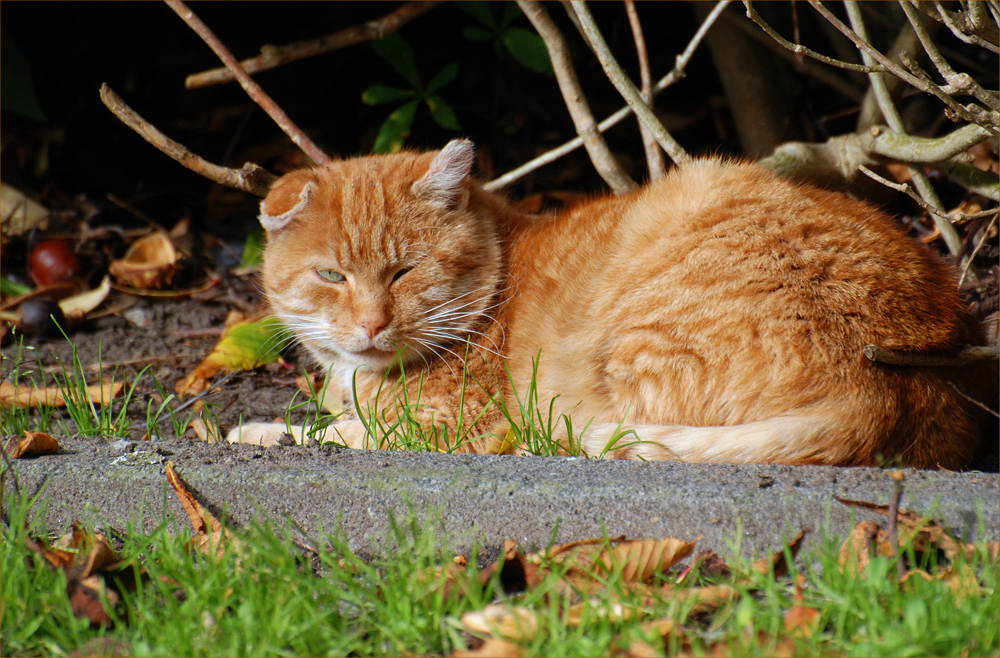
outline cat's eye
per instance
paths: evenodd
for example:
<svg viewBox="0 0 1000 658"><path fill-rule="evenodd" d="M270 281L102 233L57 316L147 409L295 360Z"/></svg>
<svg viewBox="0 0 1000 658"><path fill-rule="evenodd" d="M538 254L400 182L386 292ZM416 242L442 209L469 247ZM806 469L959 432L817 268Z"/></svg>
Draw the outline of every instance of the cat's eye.
<svg viewBox="0 0 1000 658"><path fill-rule="evenodd" d="M328 269L317 269L317 274L322 278L330 282L337 283L343 282L347 279L344 275L336 271Z"/></svg>
<svg viewBox="0 0 1000 658"><path fill-rule="evenodd" d="M392 280L395 281L399 280L399 279L414 268L411 267L402 267L393 275Z"/></svg>

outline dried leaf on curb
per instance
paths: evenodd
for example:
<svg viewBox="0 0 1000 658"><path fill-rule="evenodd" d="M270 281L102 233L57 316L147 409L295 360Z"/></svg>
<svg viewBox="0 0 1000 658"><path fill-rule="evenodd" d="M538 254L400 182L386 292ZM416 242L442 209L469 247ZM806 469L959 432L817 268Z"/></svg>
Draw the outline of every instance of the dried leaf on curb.
<svg viewBox="0 0 1000 658"><path fill-rule="evenodd" d="M662 573L692 553L697 539L692 543L674 538L635 540L619 539L614 541L612 546L608 547L603 540L595 542L578 542L554 547L547 552L546 557L557 563L566 564L571 572L604 575L610 574L616 567L621 567L623 580L627 582L641 582L649 580L657 573Z"/></svg>
<svg viewBox="0 0 1000 658"><path fill-rule="evenodd" d="M752 568L762 574L767 574L773 569L775 577L782 577L788 574L790 566L787 561L784 549L775 553L769 558L763 558L753 563ZM787 547L793 560L801 547L802 541L806 531L800 531L795 538L788 543Z"/></svg>
<svg viewBox="0 0 1000 658"><path fill-rule="evenodd" d="M476 649L465 651L456 651L451 655L456 658L494 658L517 657L522 655L522 648L519 644L501 638L489 637Z"/></svg>
<svg viewBox="0 0 1000 658"><path fill-rule="evenodd" d="M510 606L503 604L491 604L479 611L469 612L462 615L461 622L468 632L487 634L507 640L530 640L538 631L539 623L538 614L528 608L520 606Z"/></svg>
<svg viewBox="0 0 1000 658"><path fill-rule="evenodd" d="M229 549L239 550L241 545L237 538L228 533L215 516L201 505L190 493L177 473L173 462L168 462L166 466L166 473L168 481L174 489L180 502L188 515L196 536L191 541L191 546L202 553L211 554L220 557Z"/></svg>
<svg viewBox="0 0 1000 658"><path fill-rule="evenodd" d="M17 445L12 445L13 439L5 446L5 452L6 450L12 459L25 458L58 453L60 449L60 445L51 435L41 432L34 432L26 431L23 438L17 441Z"/></svg>
<svg viewBox="0 0 1000 658"><path fill-rule="evenodd" d="M290 334L285 326L276 317L268 316L255 322L240 322L225 333L213 350L197 368L177 383L175 389L178 395L195 395L207 389L212 379L221 372L229 371L251 370L277 360L288 343Z"/></svg>
<svg viewBox="0 0 1000 658"><path fill-rule="evenodd" d="M857 524L849 536L842 545L839 557L839 564L842 571L847 566L856 565L858 571L864 571L869 564L871 552L873 548L879 556L891 556L895 553L889 541L887 531L871 521L864 521Z"/></svg>
<svg viewBox="0 0 1000 658"><path fill-rule="evenodd" d="M2 382L0 386L0 407L6 408L15 407L28 407L33 408L41 406L61 407L66 406L66 402L63 391L59 387L35 388L28 388L24 386L18 386L10 382ZM124 382L105 382L87 387L88 395L93 403L100 404L109 402L118 396L124 387Z"/></svg>

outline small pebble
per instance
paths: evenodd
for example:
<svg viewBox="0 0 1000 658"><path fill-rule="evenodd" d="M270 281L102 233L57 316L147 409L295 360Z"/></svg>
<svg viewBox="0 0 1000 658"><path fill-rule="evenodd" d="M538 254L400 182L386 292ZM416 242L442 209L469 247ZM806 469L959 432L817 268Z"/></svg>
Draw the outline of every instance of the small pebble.
<svg viewBox="0 0 1000 658"><path fill-rule="evenodd" d="M129 323L136 327L143 328L148 326L152 320L152 315L151 310L145 307L134 307L124 311L123 316Z"/></svg>
<svg viewBox="0 0 1000 658"><path fill-rule="evenodd" d="M283 432L277 440L278 444L284 446L292 446L297 444L293 435L287 432Z"/></svg>
<svg viewBox="0 0 1000 658"><path fill-rule="evenodd" d="M112 450L117 453L131 452L135 450L135 443L124 439L121 439L111 444Z"/></svg>

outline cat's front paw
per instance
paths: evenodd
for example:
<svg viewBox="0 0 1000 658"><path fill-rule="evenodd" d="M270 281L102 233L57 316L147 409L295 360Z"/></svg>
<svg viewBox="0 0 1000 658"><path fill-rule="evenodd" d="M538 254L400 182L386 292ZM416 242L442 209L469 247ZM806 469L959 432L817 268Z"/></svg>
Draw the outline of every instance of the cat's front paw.
<svg viewBox="0 0 1000 658"><path fill-rule="evenodd" d="M281 444L282 435L287 433L287 425L280 423L246 423L235 428L228 433L226 440L230 443L242 443L267 447ZM292 435L296 443L301 442Z"/></svg>

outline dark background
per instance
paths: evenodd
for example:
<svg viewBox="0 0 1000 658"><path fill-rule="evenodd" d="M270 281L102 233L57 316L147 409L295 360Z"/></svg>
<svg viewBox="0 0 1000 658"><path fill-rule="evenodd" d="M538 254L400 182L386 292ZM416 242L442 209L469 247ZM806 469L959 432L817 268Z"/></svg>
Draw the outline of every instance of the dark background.
<svg viewBox="0 0 1000 658"><path fill-rule="evenodd" d="M44 123L3 112L3 174L6 181L58 208L61 198L85 194L106 213L94 221L132 222L104 198L109 191L168 226L187 214L204 229L224 233L252 228L255 201L212 190L213 184L168 159L118 121L97 98L100 85L105 81L136 111L168 135L211 162L238 166L249 159L277 172L309 163L236 83L187 91L184 76L221 65L216 57L167 5L160 3L4 2L1 19L5 34L26 55ZM470 42L460 32L478 23L449 2L405 24L399 34L413 47L417 67L425 82L448 63L460 62L458 78L440 93L455 110L463 134L471 137L481 151L480 173L489 179L576 135L554 79L527 69L488 43ZM406 86L401 77L366 42L257 74L256 79L278 104L332 156L348 156L370 151L379 127L394 106L362 104L361 92L372 84ZM388 14L400 3L368 2L262 2L248 3L198 2L190 5L238 58L254 56L263 44L282 44L318 37ZM668 128L690 153L742 152L707 47L703 44L689 66L686 78L659 96L657 109ZM762 47L758 56L773 60L791 120L785 138L816 138L854 129L848 101L795 72ZM688 2L639 3L654 79L666 74L699 25ZM558 4L546 5L570 42L581 80L598 121L624 105ZM515 196L547 188L603 189L603 185L582 150L534 174L511 190ZM635 47L622 3L593 3L592 12L624 67L638 81ZM634 119L627 119L607 134L610 145L636 179L645 178L644 158ZM422 107L406 145L418 148L438 148L458 133L439 128ZM777 24L788 21L787 5L763 8ZM816 19L801 12L803 28L817 28ZM532 30L523 15L515 24ZM737 16L744 10L738 5L729 9ZM846 110L846 118L826 120Z"/></svg>

